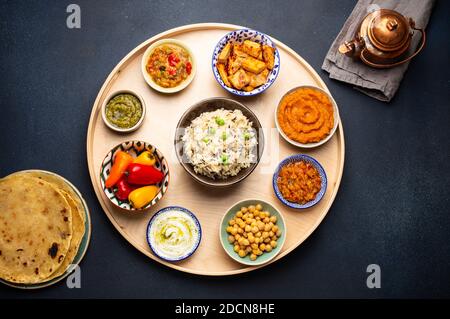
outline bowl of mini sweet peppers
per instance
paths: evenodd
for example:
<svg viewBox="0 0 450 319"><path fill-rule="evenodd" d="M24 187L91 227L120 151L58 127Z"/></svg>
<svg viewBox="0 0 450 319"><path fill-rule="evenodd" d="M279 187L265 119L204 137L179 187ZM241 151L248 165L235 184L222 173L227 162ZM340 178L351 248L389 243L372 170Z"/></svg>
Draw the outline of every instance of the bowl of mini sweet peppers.
<svg viewBox="0 0 450 319"><path fill-rule="evenodd" d="M167 191L170 177L169 172L169 167L167 161L161 152L155 147L147 142L134 140L125 142L115 146L105 157L102 163L100 171L100 180L102 188L106 196L115 206L128 211L141 211L146 210L157 203Z"/></svg>

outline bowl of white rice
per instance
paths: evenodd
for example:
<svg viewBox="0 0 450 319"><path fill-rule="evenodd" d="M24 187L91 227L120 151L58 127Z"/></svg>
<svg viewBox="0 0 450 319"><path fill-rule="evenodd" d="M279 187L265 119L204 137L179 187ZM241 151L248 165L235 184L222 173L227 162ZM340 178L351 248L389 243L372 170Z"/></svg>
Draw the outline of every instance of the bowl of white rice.
<svg viewBox="0 0 450 319"><path fill-rule="evenodd" d="M228 186L238 183L250 175L259 162L263 152L264 144L264 137L261 125L255 114L243 104L231 99L217 97L201 101L190 107L182 116L177 126L175 138L175 148L178 159L183 168L197 181L208 186Z"/></svg>

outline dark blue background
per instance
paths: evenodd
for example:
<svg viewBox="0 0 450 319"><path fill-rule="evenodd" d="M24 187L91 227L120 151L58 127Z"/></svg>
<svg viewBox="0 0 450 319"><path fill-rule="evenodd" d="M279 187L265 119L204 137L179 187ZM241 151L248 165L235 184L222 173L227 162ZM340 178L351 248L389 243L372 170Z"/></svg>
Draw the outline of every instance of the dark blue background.
<svg viewBox="0 0 450 319"><path fill-rule="evenodd" d="M21 169L39 168L53 171L71 180L83 193L91 209L93 230L90 248L82 263L82 289L68 289L63 283L38 291L19 291L0 285L0 297L237 297L450 297L450 110L449 23L450 1L438 2L431 17L426 48L411 64L395 98L388 104L370 98L346 85L330 80L320 68L327 50L354 6L355 1L247 1L243 9L238 1L74 1L81 6L83 28L70 30L66 26L66 8L70 1L0 1L0 151L0 177ZM263 269L235 277L211 278L190 275L166 268L139 253L121 237L104 215L93 191L86 164L86 132L92 105L100 87L111 70L130 50L153 35L173 27L198 22L223 22L244 25L268 33L293 48L321 74L339 105L345 131L346 153L344 174L338 195L326 219L307 241L281 261ZM382 271L382 289L366 288L366 266L372 263L380 264Z"/></svg>

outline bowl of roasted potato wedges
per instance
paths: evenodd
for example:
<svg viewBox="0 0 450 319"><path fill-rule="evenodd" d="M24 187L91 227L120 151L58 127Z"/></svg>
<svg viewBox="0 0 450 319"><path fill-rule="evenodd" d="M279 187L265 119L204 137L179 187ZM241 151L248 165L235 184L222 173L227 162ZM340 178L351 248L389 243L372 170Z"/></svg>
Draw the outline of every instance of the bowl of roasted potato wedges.
<svg viewBox="0 0 450 319"><path fill-rule="evenodd" d="M271 86L277 78L280 68L280 58L279 53L273 41L265 34L254 30L246 29L241 29L230 32L220 39L213 52L212 61L212 68L214 76L219 84L230 93L241 96L251 96L259 94L263 92Z"/></svg>

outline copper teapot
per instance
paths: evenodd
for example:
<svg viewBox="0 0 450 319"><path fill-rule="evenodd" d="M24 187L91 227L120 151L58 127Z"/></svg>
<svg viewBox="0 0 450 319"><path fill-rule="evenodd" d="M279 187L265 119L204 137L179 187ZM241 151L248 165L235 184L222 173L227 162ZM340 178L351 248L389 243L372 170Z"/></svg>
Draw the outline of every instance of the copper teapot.
<svg viewBox="0 0 450 319"><path fill-rule="evenodd" d="M425 30L415 28L415 22L410 18L406 18L401 14L393 10L385 9L380 9L370 13L363 19L354 39L341 44L339 48L339 52L351 57L358 58L367 65L377 68L390 68L404 63L410 60L418 54L423 48L425 44ZM416 51L410 56L406 56L411 43L414 30L421 32L422 36L420 45Z"/></svg>

